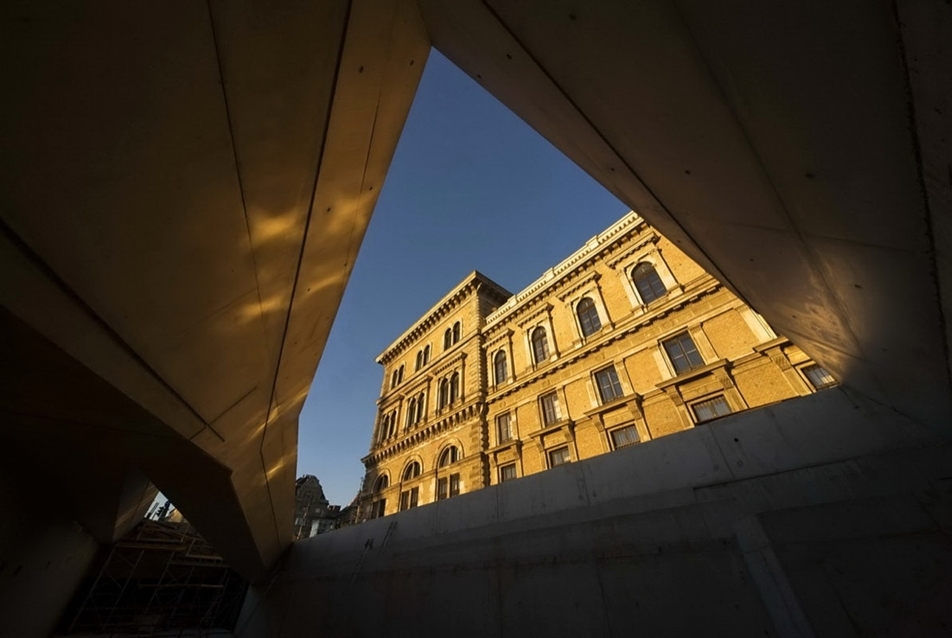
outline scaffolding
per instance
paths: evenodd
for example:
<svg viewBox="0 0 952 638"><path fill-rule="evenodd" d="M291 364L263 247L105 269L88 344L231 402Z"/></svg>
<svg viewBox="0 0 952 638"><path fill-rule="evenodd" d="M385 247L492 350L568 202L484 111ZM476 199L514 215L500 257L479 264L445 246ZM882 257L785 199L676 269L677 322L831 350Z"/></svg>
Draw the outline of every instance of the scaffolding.
<svg viewBox="0 0 952 638"><path fill-rule="evenodd" d="M81 591L61 635L149 636L202 635L219 635L234 628L248 585L187 522L143 520L129 535L111 546L105 554L100 568Z"/></svg>

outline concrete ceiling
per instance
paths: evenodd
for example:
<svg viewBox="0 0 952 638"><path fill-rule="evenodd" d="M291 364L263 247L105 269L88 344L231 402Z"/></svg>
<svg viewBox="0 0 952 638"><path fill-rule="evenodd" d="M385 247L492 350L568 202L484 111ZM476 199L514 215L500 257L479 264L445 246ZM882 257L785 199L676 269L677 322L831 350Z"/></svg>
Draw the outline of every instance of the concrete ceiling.
<svg viewBox="0 0 952 638"><path fill-rule="evenodd" d="M0 71L6 88L0 120L0 295L9 355L5 369L1 433L65 476L100 462L102 471L75 486L78 517L107 541L142 509L142 472L248 577L260 578L289 541L298 417L432 43L582 167L743 296L775 326L857 391L940 429L950 423L949 341L942 308L948 307L950 218L949 139L952 8L939 2L844 0L777 4L656 0L621 2L383 0L191 3L181 0L155 5L7 2L1 10ZM56 462L71 445L80 451L73 462Z"/></svg>

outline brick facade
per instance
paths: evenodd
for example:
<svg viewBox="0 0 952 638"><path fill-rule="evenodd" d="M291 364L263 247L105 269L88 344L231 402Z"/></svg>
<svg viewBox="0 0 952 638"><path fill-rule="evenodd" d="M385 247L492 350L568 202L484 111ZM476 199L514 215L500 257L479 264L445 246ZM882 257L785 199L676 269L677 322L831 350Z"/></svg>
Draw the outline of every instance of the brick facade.
<svg viewBox="0 0 952 638"><path fill-rule="evenodd" d="M517 477L543 471L566 457L572 462L693 427L717 416L814 392L802 369L814 363L793 344L776 334L758 315L635 214L629 214L515 296L476 271L470 275L393 344L376 360L384 367L384 379L362 495L362 518L392 513L409 504L415 487L417 506L438 500L440 480L451 481L464 493L497 483L512 464ZM451 446L456 448L459 459L440 467L440 457ZM441 391L457 373L458 392ZM430 358L417 370L417 360L428 345ZM500 423L507 421L511 440L501 439ZM679 359L672 338L682 344L685 354ZM419 476L406 470L414 461L420 465ZM497 369L497 357L505 358L505 370Z"/></svg>

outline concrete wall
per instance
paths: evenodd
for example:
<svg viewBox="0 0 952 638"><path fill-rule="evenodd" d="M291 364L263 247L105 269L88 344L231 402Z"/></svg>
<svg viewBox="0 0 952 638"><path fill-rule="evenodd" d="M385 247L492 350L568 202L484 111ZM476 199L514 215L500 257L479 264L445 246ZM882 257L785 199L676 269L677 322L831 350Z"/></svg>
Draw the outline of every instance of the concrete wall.
<svg viewBox="0 0 952 638"><path fill-rule="evenodd" d="M952 502L947 469L952 461L952 445L904 417L839 388L726 418L682 433L294 544L273 579L250 593L236 632L237 637L317 635L699 635L928 635L952 628L952 613L944 603L952 592Z"/></svg>
<svg viewBox="0 0 952 638"><path fill-rule="evenodd" d="M65 513L66 499L60 485L46 483L11 451L6 442L0 450L0 636L21 638L42 637L50 634L93 559L98 548L97 541Z"/></svg>

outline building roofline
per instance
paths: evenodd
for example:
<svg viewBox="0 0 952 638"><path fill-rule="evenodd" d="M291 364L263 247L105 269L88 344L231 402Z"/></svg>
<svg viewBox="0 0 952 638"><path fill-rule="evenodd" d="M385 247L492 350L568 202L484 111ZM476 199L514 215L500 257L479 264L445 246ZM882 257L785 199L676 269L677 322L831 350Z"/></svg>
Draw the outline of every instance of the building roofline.
<svg viewBox="0 0 952 638"><path fill-rule="evenodd" d="M502 305L486 317L486 327L497 322L529 303L541 292L557 282L583 264L586 260L602 251L627 232L648 223L634 211L630 211L607 229L591 238L580 248L567 258L545 271L543 275L519 292L513 295Z"/></svg>
<svg viewBox="0 0 952 638"><path fill-rule="evenodd" d="M473 292L484 286L496 293L502 299L509 299L513 294L475 269L427 311L422 318L416 321L383 351L375 360L379 364L384 364L387 360L398 354L424 331L430 327L449 311L451 307Z"/></svg>

